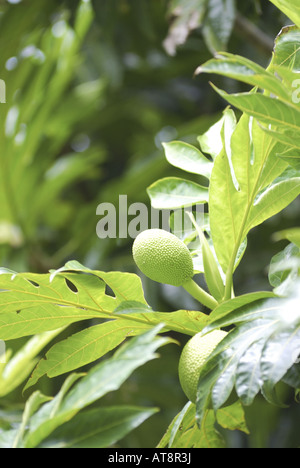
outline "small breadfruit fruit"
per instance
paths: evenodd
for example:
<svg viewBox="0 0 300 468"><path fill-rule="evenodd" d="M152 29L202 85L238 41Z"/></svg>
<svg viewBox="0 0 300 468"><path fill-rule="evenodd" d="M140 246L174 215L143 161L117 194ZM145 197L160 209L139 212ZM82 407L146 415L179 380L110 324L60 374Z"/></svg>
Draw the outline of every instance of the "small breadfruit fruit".
<svg viewBox="0 0 300 468"><path fill-rule="evenodd" d="M133 244L133 257L136 264L141 271L149 278L157 282L168 284L175 286L181 286L192 278L194 275L193 261L189 250L185 244L178 238L174 235L162 229L149 229L139 234Z"/></svg>
<svg viewBox="0 0 300 468"><path fill-rule="evenodd" d="M228 333L221 330L215 330L203 336L199 333L192 337L187 343L183 349L179 363L179 380L182 388L187 397L191 402L196 403L196 398L199 379L201 370L205 362L216 347L225 337Z"/></svg>

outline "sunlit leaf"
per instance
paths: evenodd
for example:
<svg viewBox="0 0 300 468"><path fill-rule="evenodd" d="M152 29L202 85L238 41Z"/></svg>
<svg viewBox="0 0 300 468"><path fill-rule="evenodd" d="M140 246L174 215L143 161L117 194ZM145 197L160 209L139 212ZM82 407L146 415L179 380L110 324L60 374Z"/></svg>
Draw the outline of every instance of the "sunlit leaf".
<svg viewBox="0 0 300 468"><path fill-rule="evenodd" d="M242 243L246 238L250 229L259 224L269 217L277 213L291 201L290 194L292 199L297 197L299 187L298 180L284 183L275 188L270 188L262 196L261 200L257 200L258 194L283 172L286 167L286 163L277 159L278 143L265 135L262 129L251 118L244 115L240 120L229 141L224 141L223 152L216 158L211 178L210 189L210 221L212 237L216 254L225 273L229 267L235 270L237 254ZM273 197L273 191L282 193L281 197Z"/></svg>
<svg viewBox="0 0 300 468"><path fill-rule="evenodd" d="M295 106L268 96L256 93L245 93L229 94L221 90L214 86L214 88L218 93L222 97L232 105L238 108L247 114L254 117L259 121L264 124L270 125L271 124L276 127L288 129L294 131L299 131L300 123L300 112Z"/></svg>
<svg viewBox="0 0 300 468"><path fill-rule="evenodd" d="M164 148L166 157L169 163L176 167L188 172L197 174L202 175L209 178L211 174L213 164L195 147L186 143L173 141L173 142L163 144Z"/></svg>
<svg viewBox="0 0 300 468"><path fill-rule="evenodd" d="M203 419L211 396L213 405L215 409L219 408L227 399L230 393L234 389L245 405L250 405L259 391L272 403L280 404L276 397L275 386L290 370L289 379L293 381L291 373L300 353L300 339L299 282L295 282L294 291L290 297L261 300L249 305L240 308L211 323L202 333L231 324L235 324L235 328L221 342L210 356L201 373L198 389L197 410L197 418L200 423Z"/></svg>
<svg viewBox="0 0 300 468"><path fill-rule="evenodd" d="M248 59L233 54L225 53L217 55L217 58L212 59L202 65L196 70L196 74L204 73L211 73L223 75L246 83L254 87L258 87L284 99L288 101L290 97L287 90L280 80L274 74Z"/></svg>
<svg viewBox="0 0 300 468"><path fill-rule="evenodd" d="M208 203L208 189L194 182L179 178L170 177L159 180L150 186L147 191L151 200L152 208L163 209L174 209L191 206L197 204Z"/></svg>
<svg viewBox="0 0 300 468"><path fill-rule="evenodd" d="M298 0L269 0L288 16L291 20L295 22L300 29L300 7L297 1Z"/></svg>

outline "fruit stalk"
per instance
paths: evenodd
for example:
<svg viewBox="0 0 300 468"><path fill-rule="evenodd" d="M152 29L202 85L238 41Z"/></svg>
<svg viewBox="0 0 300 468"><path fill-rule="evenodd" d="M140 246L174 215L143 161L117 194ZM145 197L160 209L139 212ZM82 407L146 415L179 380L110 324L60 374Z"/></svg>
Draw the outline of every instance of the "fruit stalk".
<svg viewBox="0 0 300 468"><path fill-rule="evenodd" d="M213 310L219 305L217 301L209 294L204 290L192 279L190 279L182 285L187 292L197 300L205 306L210 309Z"/></svg>

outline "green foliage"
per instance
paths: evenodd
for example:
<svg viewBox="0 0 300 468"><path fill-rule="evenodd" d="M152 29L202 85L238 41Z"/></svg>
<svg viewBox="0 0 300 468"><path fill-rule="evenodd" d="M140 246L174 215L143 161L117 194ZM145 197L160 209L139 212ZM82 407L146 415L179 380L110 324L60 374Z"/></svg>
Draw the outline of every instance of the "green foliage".
<svg viewBox="0 0 300 468"><path fill-rule="evenodd" d="M158 357L157 350L167 344L179 344L198 333L224 328L230 332L205 362L199 380L196 405L187 402L179 412L180 396L168 416L172 421L157 448L226 448L232 430L249 435L247 413L260 399L270 407L285 407L288 398L277 391L282 385L293 398L299 396L300 317L299 312L300 238L298 224L273 228L274 219L295 202L300 193L300 113L294 84L299 74L300 11L296 1L271 1L296 24L285 28L276 38L272 58L267 68L239 54L224 52L234 34L237 9L233 0L171 1L168 8L173 20L167 32L164 2L133 1L53 2L42 11L37 0L15 6L2 6L0 41L4 43L2 77L8 84L7 106L1 108L0 143L0 235L2 267L0 277L0 339L6 342L5 362L0 361L0 447L5 448L109 447L125 439L133 444L130 433L149 418L154 422L158 412L155 400L168 402L180 383L169 380L168 366L161 363L159 385L167 384L163 395L157 396L152 382L141 389L140 396L127 390L142 369ZM127 193L130 200L148 194L152 207L164 210L183 208L191 223L189 229L174 233L190 248L196 272L203 276L188 292L203 299L200 311L198 303L180 302L182 290L163 288L162 300L134 271L128 252L124 261L121 243L97 242L89 234L94 231L96 202L109 200L114 203L120 193ZM181 63L161 52L161 40L171 56L185 51L193 57L183 68L195 67L193 50L201 27L202 37L211 52L219 51L213 58L203 51L203 64L195 71L201 81L205 73L219 76L209 99L225 99L230 105L219 116L214 105L212 114L181 125L196 94L186 101L171 83L182 72ZM276 242L268 270L269 288L252 292L248 282L246 293L238 294L242 273L251 275L246 260L253 239L258 239L262 223ZM141 110L140 104L151 87L159 105L149 103ZM234 390L240 400L227 408L222 407ZM201 223L192 214L200 204L204 211ZM205 297L210 297L211 313L207 314ZM110 159L110 151L119 155L118 164ZM230 84L234 80L228 93L219 88ZM174 228L174 213L170 214L170 227ZM254 272L264 268L261 261ZM278 242L290 243L281 248Z"/></svg>
<svg viewBox="0 0 300 468"><path fill-rule="evenodd" d="M148 361L156 357L155 350L168 342L168 338L156 337L161 325L144 335L126 343L113 357L97 365L87 375L72 374L67 378L58 394L52 399L43 395L39 392L34 392L27 401L21 422L18 428L3 432L0 436L0 443L3 448L33 448L39 446L48 436L54 432L53 444L44 442L48 448L54 448L58 444L54 430L60 426L60 436L65 445L69 447L85 448L90 444L101 447L114 443L156 411L155 409L131 408L127 407L121 408L111 408L90 410L79 414L84 408L102 397L108 392L117 390L134 370ZM63 425L76 417L71 433L67 424L65 430ZM97 427L103 427L95 433L91 430L96 418L99 418ZM91 415L91 426L86 431L87 421ZM109 417L110 431L105 431ZM64 435L68 433L67 440Z"/></svg>
<svg viewBox="0 0 300 468"><path fill-rule="evenodd" d="M206 187L201 186L195 182L184 179L171 177L167 177L156 182L148 188L148 193L151 199L152 206L157 209L176 209L190 206L199 203L204 203L208 201L208 192Z"/></svg>
<svg viewBox="0 0 300 468"><path fill-rule="evenodd" d="M299 5L295 2L289 2L285 0L269 0L273 3L282 11L299 27L300 27L300 10Z"/></svg>
<svg viewBox="0 0 300 468"><path fill-rule="evenodd" d="M300 119L298 101L296 97L295 85L299 70L299 60L296 45L299 41L299 29L294 26L284 28L276 39L272 61L266 71L252 62L243 58L229 54L220 54L218 58L211 60L198 68L197 72L218 73L244 82L264 91L264 93L253 92L229 95L225 92L216 88L217 92L231 104L257 120L272 137L285 145L282 151L278 151L278 154L282 153L282 159L286 159L285 152L289 155L288 163L293 157L298 159L299 137L299 125ZM274 95L279 98L274 100ZM268 128L271 123L272 128Z"/></svg>
<svg viewBox="0 0 300 468"><path fill-rule="evenodd" d="M153 312L145 301L140 278L129 273L112 272L108 273L89 270L76 262L71 262L58 271L47 274L19 274L3 273L0 278L4 296L0 330L2 340L10 340L30 335L43 333L78 322L96 320L95 324L53 345L46 355L46 360L41 358L25 388L33 385L45 374L54 377L76 369L95 361L119 345L129 336L138 335L160 323L164 323L166 331L172 329L192 336L201 324L206 325L207 317L200 312L178 311L171 314ZM24 365L26 356L18 361L20 367ZM107 294L107 286L112 293ZM7 372L4 367L3 376Z"/></svg>
<svg viewBox="0 0 300 468"><path fill-rule="evenodd" d="M62 331L61 329L56 330L33 336L33 337L29 339L23 347L21 347L15 355L11 358L11 350L7 351L4 361L1 365L0 370L0 396L5 396L11 392L24 382L33 370L39 359L37 357L40 351Z"/></svg>
<svg viewBox="0 0 300 468"><path fill-rule="evenodd" d="M268 401L272 403L278 403L274 390L277 383L284 378L288 371L295 377L296 387L300 384L297 378L297 360L299 352L299 293L299 282L294 285L294 294L288 297L257 301L247 306L234 309L225 315L222 314L222 306L214 311L214 320L204 331L204 333L217 328L235 324L235 328L222 343L222 346L211 355L209 363L202 373L199 384L200 390L198 404L198 414L201 419L207 400L208 395L207 386L209 386L212 396L213 405L216 409L225 402L235 385L236 390L244 405L252 404L254 398L260 390ZM217 318L220 313L221 318Z"/></svg>
<svg viewBox="0 0 300 468"><path fill-rule="evenodd" d="M198 149L193 146L183 142L178 141L178 142L172 141L174 142L164 143L163 145L167 161L172 165L187 172L205 176L205 177L210 178L212 170L213 165Z"/></svg>
<svg viewBox="0 0 300 468"><path fill-rule="evenodd" d="M298 70L296 54L299 31L295 28L286 30L277 39L273 59L269 68L265 71L255 64L243 58L224 53L198 68L197 72L217 73L242 81L264 91L263 95L254 90L248 93L229 95L223 91L217 90L227 101L244 112L238 123L232 111L226 109L221 126L222 148L215 160L210 180L209 203L210 233L217 257L226 276L225 303L216 308L211 315L212 323L202 333L235 324L234 329L211 356L200 376L197 403L197 418L199 425L203 423L211 399L215 409L220 408L228 398L234 387L243 404L250 405L260 390L269 402L277 404L278 400L274 392L276 384L288 374L287 381L298 389L299 385L297 358L300 350L299 333L299 294L299 284L294 282L294 289L287 298L255 302L243 307L239 300L232 299L232 277L237 265L238 254L250 231L288 206L300 194L300 179L297 171L290 171L285 153L297 154L300 116L298 107L293 101L291 84ZM293 271L293 279L299 275L299 261ZM288 131L293 136L288 141L284 138ZM227 309L234 300L231 311ZM265 132L264 124L269 124ZM204 149L209 150L209 145Z"/></svg>
<svg viewBox="0 0 300 468"><path fill-rule="evenodd" d="M51 230L56 230L62 237L66 234L65 227L75 217L76 206L64 196L66 191L71 189L80 180L92 180L99 175L99 165L103 159L103 152L99 144L91 144L83 154L69 147L69 142L78 137L88 139L87 124L102 100L104 83L102 79L79 84L75 82L82 44L93 17L89 2L82 2L76 14L73 30L61 14L54 23L38 30L34 27L37 16L27 11L25 5L20 5L21 11L14 9L4 10L1 20L1 33L0 40L7 45L2 59L7 68L2 71L1 76L7 83L7 105L1 108L1 173L2 181L0 190L1 210L0 222L1 230L1 244L25 250L34 268L50 268L49 260L40 247L47 239ZM26 16L25 30L30 29L25 42L22 35L17 35L14 41L10 40L12 23L18 22L19 15ZM31 2L31 9L35 7L40 2ZM10 23L10 28L2 26Z"/></svg>
<svg viewBox="0 0 300 468"><path fill-rule="evenodd" d="M215 414L213 410L208 410L203 418L203 422L200 428L197 424L195 418L196 408L194 404L188 402L179 414L174 418L167 431L158 445L158 448L226 448L226 443L224 438L220 432L216 429L216 422L223 428L233 431L237 430L247 434L248 431L244 417L244 413L240 403L236 403L229 408L218 410Z"/></svg>

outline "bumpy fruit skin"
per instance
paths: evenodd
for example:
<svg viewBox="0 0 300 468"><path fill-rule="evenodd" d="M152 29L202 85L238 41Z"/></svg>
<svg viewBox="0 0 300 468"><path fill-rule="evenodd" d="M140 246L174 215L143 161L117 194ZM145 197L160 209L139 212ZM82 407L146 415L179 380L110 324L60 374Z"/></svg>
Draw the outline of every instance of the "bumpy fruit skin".
<svg viewBox="0 0 300 468"><path fill-rule="evenodd" d="M189 250L185 244L174 235L164 230L158 229L149 229L139 234L135 240L133 246L133 257L135 262L141 271L149 278L157 282L168 284L175 286L181 286L194 276L194 271L192 258Z"/></svg>
<svg viewBox="0 0 300 468"><path fill-rule="evenodd" d="M196 404L196 397L199 378L201 369L209 355L211 354L216 347L225 337L227 333L221 330L215 330L201 337L199 333L197 334L188 341L182 352L179 363L179 378L181 386L188 399L192 402Z"/></svg>

